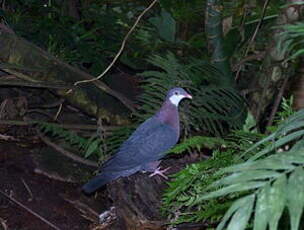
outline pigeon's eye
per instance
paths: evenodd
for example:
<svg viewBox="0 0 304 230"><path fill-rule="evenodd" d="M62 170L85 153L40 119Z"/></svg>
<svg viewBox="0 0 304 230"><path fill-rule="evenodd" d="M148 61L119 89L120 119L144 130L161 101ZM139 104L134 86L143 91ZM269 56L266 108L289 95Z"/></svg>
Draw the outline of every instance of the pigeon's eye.
<svg viewBox="0 0 304 230"><path fill-rule="evenodd" d="M179 94L177 91L173 93L176 95L180 95Z"/></svg>

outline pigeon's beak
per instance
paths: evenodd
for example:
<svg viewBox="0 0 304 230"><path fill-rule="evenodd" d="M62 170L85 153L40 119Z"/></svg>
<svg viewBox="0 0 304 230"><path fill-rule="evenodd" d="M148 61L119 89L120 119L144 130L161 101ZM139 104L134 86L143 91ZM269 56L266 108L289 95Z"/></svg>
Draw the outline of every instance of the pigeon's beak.
<svg viewBox="0 0 304 230"><path fill-rule="evenodd" d="M192 99L192 96L190 94L186 94L185 97L189 99Z"/></svg>

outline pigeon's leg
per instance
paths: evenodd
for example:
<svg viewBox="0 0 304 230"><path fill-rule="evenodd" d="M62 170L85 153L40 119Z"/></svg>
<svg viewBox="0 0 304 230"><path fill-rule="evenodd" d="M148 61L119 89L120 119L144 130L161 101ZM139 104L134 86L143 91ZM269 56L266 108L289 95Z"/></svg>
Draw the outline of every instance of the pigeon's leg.
<svg viewBox="0 0 304 230"><path fill-rule="evenodd" d="M142 170L144 173L147 172L153 172L158 168L160 163L162 162L160 161L155 161L147 163L146 164L142 166Z"/></svg>
<svg viewBox="0 0 304 230"><path fill-rule="evenodd" d="M170 169L171 167L166 168L162 170L161 169L160 171L161 167L159 167L155 169L153 173L148 176L150 177L154 177L152 176L158 175L166 179L168 179L168 178L164 173Z"/></svg>
<svg viewBox="0 0 304 230"><path fill-rule="evenodd" d="M159 165L161 161L155 161L153 162L152 162L145 164L142 168L143 171L145 172L149 171L147 172L151 172L153 173L148 176L150 177L154 177L152 176L158 175L166 179L168 179L168 178L164 173L172 167L167 168L163 170L161 170L161 167Z"/></svg>

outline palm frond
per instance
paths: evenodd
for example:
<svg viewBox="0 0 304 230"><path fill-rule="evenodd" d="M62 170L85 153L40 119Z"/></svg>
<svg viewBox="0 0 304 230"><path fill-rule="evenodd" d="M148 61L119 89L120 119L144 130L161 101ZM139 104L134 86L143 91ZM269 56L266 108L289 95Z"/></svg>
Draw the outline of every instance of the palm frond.
<svg viewBox="0 0 304 230"><path fill-rule="evenodd" d="M289 53L289 58L286 60L291 60L304 55L304 44L303 40L304 36L304 23L302 22L297 22L299 23L287 24L281 26L282 31L280 35L280 40L277 46L277 50L283 53Z"/></svg>
<svg viewBox="0 0 304 230"><path fill-rule="evenodd" d="M304 110L300 110L291 116L278 126L277 130L275 131L270 135L255 144L246 151L245 152L245 153L241 155L243 156L250 152L255 150L262 145L263 145L267 144L267 147L257 152L251 159L254 160L259 158L271 152L272 151L284 146L285 145L300 139L303 138L304 134Z"/></svg>
<svg viewBox="0 0 304 230"><path fill-rule="evenodd" d="M285 208L289 210L291 230L299 230L300 220L304 205L304 189L303 185L304 175L304 150L292 151L278 153L256 161L249 161L223 169L219 174L228 174L215 182L207 188L209 192L197 198L197 202L204 200L212 199L222 197L227 197L231 199L235 193L240 193L246 195L236 199L226 213L221 222L218 226L217 230L225 229L244 230L249 223L253 223L253 229L258 230L266 230L267 226L272 230L277 230L279 226L279 221Z"/></svg>

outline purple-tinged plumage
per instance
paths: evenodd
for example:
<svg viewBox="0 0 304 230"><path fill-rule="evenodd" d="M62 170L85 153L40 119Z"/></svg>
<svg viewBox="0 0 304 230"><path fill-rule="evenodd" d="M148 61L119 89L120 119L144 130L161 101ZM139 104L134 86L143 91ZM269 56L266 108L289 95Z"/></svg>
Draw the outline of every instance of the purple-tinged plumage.
<svg viewBox="0 0 304 230"><path fill-rule="evenodd" d="M117 153L102 166L98 175L85 184L82 188L85 193L91 193L106 184L120 177L123 177L131 175L139 171L150 171L157 170L153 175L159 174L162 175L158 167L158 161L164 156L165 152L175 145L179 139L180 129L178 109L178 105L181 100L185 98L192 98L183 88L173 88L167 94L166 99L158 112L139 126L127 140L122 144Z"/></svg>
<svg viewBox="0 0 304 230"><path fill-rule="evenodd" d="M179 137L180 131L180 126L178 110L177 106L174 105L168 101L165 101L162 106L158 113L155 116L159 121L173 128L177 135L177 137Z"/></svg>

